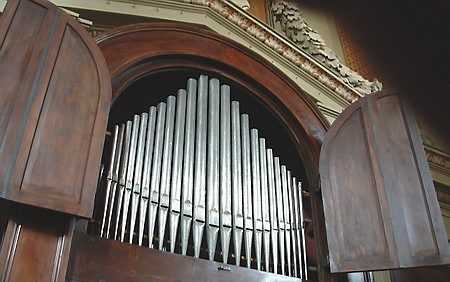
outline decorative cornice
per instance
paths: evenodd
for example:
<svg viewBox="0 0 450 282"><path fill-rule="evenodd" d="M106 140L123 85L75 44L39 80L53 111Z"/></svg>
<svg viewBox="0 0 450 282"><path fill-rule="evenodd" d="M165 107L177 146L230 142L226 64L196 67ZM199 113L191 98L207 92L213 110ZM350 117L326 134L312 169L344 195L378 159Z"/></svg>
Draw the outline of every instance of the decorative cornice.
<svg viewBox="0 0 450 282"><path fill-rule="evenodd" d="M424 144L424 148L426 153L428 162L431 164L435 165L439 171L440 172L445 174L450 175L450 155L431 146L426 144Z"/></svg>
<svg viewBox="0 0 450 282"><path fill-rule="evenodd" d="M191 4L209 7L214 11L218 13L272 49L309 74L321 83L349 102L354 102L360 97L373 91L365 90L363 92L364 87L360 86L356 88L353 86L349 79L337 73L333 70L330 70L328 66L304 50L293 44L279 35L272 29L251 16L231 2L224 0L176 0L181 2ZM381 84L378 82L370 89L376 89Z"/></svg>
<svg viewBox="0 0 450 282"><path fill-rule="evenodd" d="M351 85L361 94L365 95L382 89L382 84L376 79L370 81L364 78L358 73L352 70L341 62L334 52L326 45L320 34L310 27L305 18L295 3L289 2L282 0L274 0L270 6L270 10L275 18L280 24L283 31L288 39L289 39L302 49L335 73L340 76L343 81Z"/></svg>
<svg viewBox="0 0 450 282"><path fill-rule="evenodd" d="M249 4L248 0L229 0L231 1L235 4L241 8L245 10L248 10L250 7L250 2Z"/></svg>
<svg viewBox="0 0 450 282"><path fill-rule="evenodd" d="M202 14L207 18L209 17L219 22L226 22L226 25L233 26L226 35L230 35L230 30L238 31L238 36L258 42L257 46L264 46L268 51L259 50L265 53L271 52L270 59L275 65L292 69L297 76L290 78L307 81L312 84L305 87L323 88L316 94L309 94L316 97L321 94L343 108L365 94L359 92L352 85L309 54L297 46L290 40L278 33L273 29L236 5L229 0L107 0L81 0L77 1L67 0L50 0L63 7L85 9L96 9L119 13L116 9L122 5L129 5L136 10L137 15L145 16L139 11L138 6L155 8L154 14L150 13L146 16L154 16L158 15L159 9L172 10L181 15L185 12ZM173 13L168 17L176 20ZM273 55L280 57L280 59L274 59Z"/></svg>

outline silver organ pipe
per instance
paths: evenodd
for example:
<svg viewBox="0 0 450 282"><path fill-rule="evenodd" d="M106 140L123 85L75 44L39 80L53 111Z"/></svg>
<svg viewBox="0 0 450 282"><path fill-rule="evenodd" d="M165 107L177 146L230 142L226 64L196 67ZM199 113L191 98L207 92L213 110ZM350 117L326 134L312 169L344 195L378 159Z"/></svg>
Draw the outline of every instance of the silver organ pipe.
<svg viewBox="0 0 450 282"><path fill-rule="evenodd" d="M219 218L220 224L220 235L223 264L228 262L229 247L231 235L232 221L232 204L231 181L231 120L230 97L230 87L226 85L221 85L220 104L220 179L220 190L219 192L221 196L219 208L220 208L220 214Z"/></svg>
<svg viewBox="0 0 450 282"><path fill-rule="evenodd" d="M110 200L105 199L105 206L104 210L107 211L106 235L105 237L108 238L110 237L113 209L116 205L115 200L116 202L116 193L118 189L119 181L119 173L120 161L122 158L122 152L123 142L125 131L125 124L121 124L118 139L118 141L116 144L115 160L113 166L114 166L113 173L113 181L112 190L110 196Z"/></svg>
<svg viewBox="0 0 450 282"><path fill-rule="evenodd" d="M252 185L253 223L253 227L255 243L255 252L256 256L257 268L259 271L261 268L261 263L262 241L262 214L261 210L260 169L259 150L258 129L251 129L251 144L252 176Z"/></svg>
<svg viewBox="0 0 450 282"><path fill-rule="evenodd" d="M282 178L282 189L283 209L284 213L285 231L286 254L287 260L287 272L290 277L291 275L291 237L290 233L291 229L289 209L289 200L287 191L288 187L288 182L286 166L282 164L281 168Z"/></svg>
<svg viewBox="0 0 450 282"><path fill-rule="evenodd" d="M148 113L142 113L141 116L139 132L138 142L136 154L137 154L135 166L135 171L134 175L132 196L131 203L131 212L130 231L129 242L133 243L134 234L136 223L137 217L138 207L140 200L140 196L141 192L143 164L144 152L144 144L146 137L147 129Z"/></svg>
<svg viewBox="0 0 450 282"><path fill-rule="evenodd" d="M169 207L170 197L170 180L172 165L173 141L173 137L175 114L175 108L176 98L173 96L169 96L167 99L167 103L166 122L163 140L164 138L163 153L161 171L160 196L158 212L159 216L158 224L158 246L161 251L164 243L165 230L168 211Z"/></svg>
<svg viewBox="0 0 450 282"><path fill-rule="evenodd" d="M123 203L123 208L121 224L121 234L120 239L123 243L125 240L125 234L128 217L131 197L133 185L133 176L135 169L136 150L137 144L138 134L140 119L139 115L135 115L133 121L130 147L129 151L128 164L128 170L127 168L125 187ZM132 230L130 230L129 237L130 237L130 243L132 239Z"/></svg>
<svg viewBox="0 0 450 282"><path fill-rule="evenodd" d="M111 151L103 189L103 203L98 230L99 236L152 248L156 242L159 249L199 257L240 265L243 259L246 267L307 279L308 266L306 256L305 223L303 215L302 185L267 145L269 141L260 136L258 129L250 128L250 116L240 113L239 102L230 100L230 86L220 84L219 80L202 75L198 80L188 79L186 90L180 89L175 96L168 96L167 101L151 107L148 112L133 116L133 121L114 126Z"/></svg>
<svg viewBox="0 0 450 282"><path fill-rule="evenodd" d="M260 171L261 195L262 218L263 240L264 266L265 271L269 271L270 267L270 236L271 224L269 204L269 194L267 164L265 139L260 137L259 142Z"/></svg>
<svg viewBox="0 0 450 282"><path fill-rule="evenodd" d="M276 193L274 165L273 151L269 148L267 151L267 166L268 178L269 200L269 206L271 229L272 248L273 266L273 272L278 274L278 263L279 259L278 252L278 236L279 230L277 208L277 204Z"/></svg>
<svg viewBox="0 0 450 282"><path fill-rule="evenodd" d="M243 201L242 178L241 149L240 122L239 104L236 100L231 103L231 114L232 122L231 126L232 134L232 203L233 238L235 259L235 265L240 265L244 224Z"/></svg>
<svg viewBox="0 0 450 282"><path fill-rule="evenodd" d="M292 245L292 257L293 261L290 268L293 272L292 272L295 277L297 277L297 252L295 246L295 240L296 242L295 234L295 230L296 226L294 218L293 209L293 199L291 191L292 191L292 176L291 171L287 171L287 177L288 185L287 194L289 201L289 211L291 226L290 233L289 235L291 239Z"/></svg>
<svg viewBox="0 0 450 282"><path fill-rule="evenodd" d="M303 277L302 260L301 251L302 253L302 247L301 240L302 242L301 232L300 228L301 230L299 211L299 205L297 193L297 184L296 177L292 177L292 188L291 193L293 200L293 204L294 213L293 211L294 219L294 227L295 239L293 244L294 248L294 252L296 252L295 257L297 258L298 266L298 273L294 270L294 274L299 276L301 278Z"/></svg>
<svg viewBox="0 0 450 282"><path fill-rule="evenodd" d="M128 166L129 148L130 148L131 134L132 127L133 125L131 121L127 121L126 125L125 142L123 150L124 155L121 161L121 166L119 180L119 189L117 205L115 217L114 239L119 239L118 234L119 229L120 219L123 209L123 200L125 188L126 176Z"/></svg>
<svg viewBox="0 0 450 282"><path fill-rule="evenodd" d="M113 182L113 172L115 165L116 158L115 157L118 148L117 147L117 142L119 133L119 126L116 125L115 128L113 138L112 150L109 169L107 175L107 181L105 193L105 205L104 203L105 208L103 210L103 215L102 219L101 224L100 236L103 236L106 223L107 209L110 198L111 187Z"/></svg>
<svg viewBox="0 0 450 282"><path fill-rule="evenodd" d="M174 140L173 161L173 166L171 182L170 201L170 217L169 221L170 231L170 251L174 253L175 247L176 235L177 233L179 218L181 210L181 197L182 175L182 167L185 123L186 107L186 90L180 89L177 94L176 113Z"/></svg>
<svg viewBox="0 0 450 282"><path fill-rule="evenodd" d="M197 108L196 144L195 148L194 167L194 188L193 227L194 255L197 259L200 255L200 251L202 240L203 231L205 223L205 213L206 175L206 162L207 120L208 80L207 76L202 75L199 79L198 87Z"/></svg>
<svg viewBox="0 0 450 282"><path fill-rule="evenodd" d="M242 174L243 178L242 182L243 196L244 222L244 248L246 260L246 264L249 269L251 266L252 243L253 231L253 217L251 187L250 147L249 124L249 116L246 114L241 114L241 126L242 148Z"/></svg>
<svg viewBox="0 0 450 282"><path fill-rule="evenodd" d="M207 245L209 257L209 260L214 260L217 240L219 229L219 160L219 129L220 123L219 114L220 82L216 79L211 79L209 82L209 94L208 101L209 99L208 114L208 129L207 172L207 195L206 193L207 203L206 217L207 227Z"/></svg>
<svg viewBox="0 0 450 282"><path fill-rule="evenodd" d="M285 273L285 231L284 212L282 192L281 171L280 162L278 157L274 157L274 165L275 185L276 203L278 220L278 224L279 232L278 231L279 239L278 237L279 245L279 250L281 269L281 274L284 275Z"/></svg>
<svg viewBox="0 0 450 282"><path fill-rule="evenodd" d="M194 79L189 79L187 85L187 103L186 114L185 137L185 143L183 165L182 201L181 210L181 254L186 255L193 214L193 188L194 162L195 128L195 118L197 90L197 81Z"/></svg>
<svg viewBox="0 0 450 282"><path fill-rule="evenodd" d="M148 229L149 247L153 247L153 242L154 230L158 208L159 202L161 171L162 154L163 146L163 141L165 124L166 118L166 104L162 102L158 105L157 110L157 119L155 131L155 136L154 153L151 174L149 199L148 222Z"/></svg>
<svg viewBox="0 0 450 282"><path fill-rule="evenodd" d="M305 230L306 226L305 225L303 208L302 191L302 183L298 181L298 188L296 192L297 192L299 199L299 207L300 219L301 233L302 241L301 239L302 247L302 253L301 257L302 259L303 275L302 279L303 278L307 280L308 278L308 271L307 273L308 267L307 262L306 247L306 243Z"/></svg>
<svg viewBox="0 0 450 282"><path fill-rule="evenodd" d="M154 141L155 137L156 117L157 108L153 106L149 108L148 119L148 124L146 137L144 162L143 171L142 188L140 196L139 215L139 221L138 244L140 246L142 246L144 235L144 231L147 214L147 210L149 205L150 181L150 175L153 153Z"/></svg>

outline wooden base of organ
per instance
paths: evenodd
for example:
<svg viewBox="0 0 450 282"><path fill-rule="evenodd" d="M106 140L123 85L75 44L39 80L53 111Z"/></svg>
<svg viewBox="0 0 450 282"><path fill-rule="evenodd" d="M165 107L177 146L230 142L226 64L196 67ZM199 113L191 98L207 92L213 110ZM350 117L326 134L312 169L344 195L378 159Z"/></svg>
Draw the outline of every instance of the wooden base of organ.
<svg viewBox="0 0 450 282"><path fill-rule="evenodd" d="M251 281L300 281L299 279L230 265L195 258L137 246L106 239L91 235L75 232L72 241L72 250L67 270L66 280L71 281L179 281L193 282L216 281L240 281L244 282Z"/></svg>

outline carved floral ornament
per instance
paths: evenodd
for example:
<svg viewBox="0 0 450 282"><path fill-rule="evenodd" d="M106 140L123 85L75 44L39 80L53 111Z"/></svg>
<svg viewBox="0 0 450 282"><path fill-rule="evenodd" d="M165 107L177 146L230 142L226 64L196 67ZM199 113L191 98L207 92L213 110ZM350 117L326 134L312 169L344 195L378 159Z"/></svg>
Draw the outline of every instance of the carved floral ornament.
<svg viewBox="0 0 450 282"><path fill-rule="evenodd" d="M210 8L241 28L251 35L256 38L326 86L349 102L354 102L361 96L380 90L383 84L376 80L372 82L364 78L341 63L334 53L324 43L320 35L309 27L297 7L291 3L283 1L276 1L272 3L272 9L275 9L275 14L286 31L287 38L298 46L298 49L292 47L285 41L279 38L273 30L258 22L241 10L236 5L224 0L176 0L185 3L206 6ZM317 64L319 64L335 75L332 75Z"/></svg>
<svg viewBox="0 0 450 282"><path fill-rule="evenodd" d="M430 148L429 146L425 145L424 147L427 157L428 162L435 164L441 167L446 170L450 175L450 157L449 155L437 150L438 149Z"/></svg>
<svg viewBox="0 0 450 282"><path fill-rule="evenodd" d="M206 7L223 17L282 56L318 81L323 85L350 103L367 94L380 90L382 86L376 79L372 82L364 78L341 63L333 51L326 46L319 34L309 27L296 6L288 2L276 0L272 3L272 9L277 20L281 22L286 34L284 38L278 34L270 27L260 22L244 11L249 8L248 0L166 0L163 2L179 2L191 5ZM87 27L94 37L105 31L96 28ZM145 5L151 4L151 0L127 0ZM126 0L115 0L123 3ZM73 16L78 19L78 15Z"/></svg>
<svg viewBox="0 0 450 282"><path fill-rule="evenodd" d="M280 22L281 27L286 36L298 46L328 68L339 75L345 82L350 84L357 89L359 93L366 94L381 90L382 85L377 79L370 81L364 78L358 73L352 70L341 62L336 55L330 48L326 46L324 41L320 35L313 29L309 26L305 18L295 3L279 0L274 0L270 6L271 11L275 17L276 21Z"/></svg>

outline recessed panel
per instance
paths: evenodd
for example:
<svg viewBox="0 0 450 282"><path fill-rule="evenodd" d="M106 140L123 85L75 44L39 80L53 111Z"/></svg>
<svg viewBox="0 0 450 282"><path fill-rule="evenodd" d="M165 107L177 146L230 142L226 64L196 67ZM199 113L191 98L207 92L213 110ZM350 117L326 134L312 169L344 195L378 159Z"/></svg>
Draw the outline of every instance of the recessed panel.
<svg viewBox="0 0 450 282"><path fill-rule="evenodd" d="M329 178L326 187L331 196L332 209L326 206L326 210L334 215L333 221L335 236L333 243L330 247L330 251L338 254L342 265L355 264L368 259L380 259L385 260L389 257L387 243L384 232L384 227L377 190L377 185L374 177L370 154L366 137L361 108L352 113L336 134L328 151L329 161L327 167Z"/></svg>
<svg viewBox="0 0 450 282"><path fill-rule="evenodd" d="M411 139L403 117L403 111L396 96L387 96L378 100L379 110L386 114L381 115L383 122L386 126L386 135L389 146L388 150L392 155L388 155L386 160L392 165L396 191L395 192L401 208L408 241L410 250L413 256L426 256L438 254L437 244L434 237L432 224L427 204L422 180L418 170L418 166Z"/></svg>
<svg viewBox="0 0 450 282"><path fill-rule="evenodd" d="M78 35L71 27L67 25L56 62L45 98L31 151L21 189L30 193L49 193L63 197L70 201L79 202L81 194L89 152L99 98L99 84L97 70L89 50Z"/></svg>

